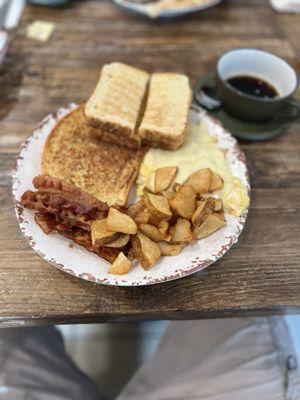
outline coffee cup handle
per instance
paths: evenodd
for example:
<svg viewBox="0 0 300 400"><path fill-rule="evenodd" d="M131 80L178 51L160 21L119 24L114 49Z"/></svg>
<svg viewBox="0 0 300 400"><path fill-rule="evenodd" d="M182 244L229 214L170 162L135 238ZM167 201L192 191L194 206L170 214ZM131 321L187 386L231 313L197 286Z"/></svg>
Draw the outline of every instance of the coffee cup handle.
<svg viewBox="0 0 300 400"><path fill-rule="evenodd" d="M196 90L194 94L196 100L200 105L208 110L216 110L222 107L222 103L217 94L216 88L213 86L201 86L196 89Z"/></svg>
<svg viewBox="0 0 300 400"><path fill-rule="evenodd" d="M273 120L277 122L286 122L294 120L300 117L300 101L294 98L290 99L286 105L285 105L273 115Z"/></svg>

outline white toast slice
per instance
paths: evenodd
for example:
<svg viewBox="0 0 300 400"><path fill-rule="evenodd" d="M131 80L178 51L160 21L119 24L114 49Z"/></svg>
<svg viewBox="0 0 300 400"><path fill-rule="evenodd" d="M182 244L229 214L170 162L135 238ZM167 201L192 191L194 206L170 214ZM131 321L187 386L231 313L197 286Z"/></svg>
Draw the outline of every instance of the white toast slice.
<svg viewBox="0 0 300 400"><path fill-rule="evenodd" d="M92 95L85 105L84 113L90 126L95 128L99 128L99 137L101 140L101 132L109 132L118 136L130 137L139 141L136 129L143 102L146 95L147 87L149 79L149 74L143 71L121 63L117 62L105 65L102 69L98 83Z"/></svg>
<svg viewBox="0 0 300 400"><path fill-rule="evenodd" d="M191 90L189 84L189 80L185 75L172 73L154 73L150 80L148 96L145 112L139 130L139 135L144 143L152 147L159 147L171 150L175 150L181 146L185 140L189 109L191 101Z"/></svg>

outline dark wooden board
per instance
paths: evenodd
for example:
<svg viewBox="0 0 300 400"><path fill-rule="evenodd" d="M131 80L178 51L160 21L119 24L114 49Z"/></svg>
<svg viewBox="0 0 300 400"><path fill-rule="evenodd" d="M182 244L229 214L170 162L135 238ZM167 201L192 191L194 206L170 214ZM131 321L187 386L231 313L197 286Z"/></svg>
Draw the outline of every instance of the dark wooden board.
<svg viewBox="0 0 300 400"><path fill-rule="evenodd" d="M69 276L52 267L33 252L22 236L15 218L11 197L11 174L19 146L44 116L73 101L79 102L86 99L98 78L101 64L115 60L126 62L152 71L157 70L181 71L189 75L193 83L203 74L214 67L219 56L233 47L253 46L274 52L285 58L299 71L299 15L277 15L270 7L268 1L226 0L218 7L178 20L154 22L127 14L108 1L73 1L71 7L63 10L51 10L40 7L27 6L20 26L13 34L7 56L0 70L0 327L26 324L123 321L156 318L179 319L271 314L300 311L300 123L295 123L286 134L272 141L261 143L241 143L246 154L251 177L252 191L250 212L247 224L239 242L223 259L204 271L184 279L152 287L120 288L95 285ZM55 22L55 31L48 43L42 43L27 39L25 33L27 24L37 19Z"/></svg>

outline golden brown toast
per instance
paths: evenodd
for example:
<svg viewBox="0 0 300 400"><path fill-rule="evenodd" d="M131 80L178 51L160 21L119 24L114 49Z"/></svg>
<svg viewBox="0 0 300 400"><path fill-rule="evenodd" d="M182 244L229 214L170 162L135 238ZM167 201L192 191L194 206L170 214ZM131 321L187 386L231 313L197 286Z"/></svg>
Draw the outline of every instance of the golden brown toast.
<svg viewBox="0 0 300 400"><path fill-rule="evenodd" d="M185 75L172 73L154 73L150 80L148 98L145 112L139 130L139 134L143 142L152 147L158 147L171 150L175 150L181 146L185 140L189 109L191 100L191 91L188 78Z"/></svg>
<svg viewBox="0 0 300 400"><path fill-rule="evenodd" d="M88 122L93 127L99 129L98 134L100 139L114 143L118 143L118 138L122 138L122 145L128 145L128 147L140 147L140 139L136 128L139 120L139 116L142 111L142 105L146 94L149 78L149 74L143 71L124 64L115 62L110 64L104 65L101 71L100 78L94 92L85 105L84 112Z"/></svg>
<svg viewBox="0 0 300 400"><path fill-rule="evenodd" d="M145 153L145 149L135 150L111 144L108 144L98 140L93 136L84 116L82 105L60 120L48 137L44 149L42 157L42 173L54 177L59 178L76 186L89 193L109 205L125 205L127 201L130 190L135 180L141 162Z"/></svg>
<svg viewBox="0 0 300 400"><path fill-rule="evenodd" d="M91 131L95 138L104 142L118 145L127 147L131 149L139 149L141 146L141 140L139 136L137 134L131 137L124 136L124 135L111 132L102 129L90 127Z"/></svg>

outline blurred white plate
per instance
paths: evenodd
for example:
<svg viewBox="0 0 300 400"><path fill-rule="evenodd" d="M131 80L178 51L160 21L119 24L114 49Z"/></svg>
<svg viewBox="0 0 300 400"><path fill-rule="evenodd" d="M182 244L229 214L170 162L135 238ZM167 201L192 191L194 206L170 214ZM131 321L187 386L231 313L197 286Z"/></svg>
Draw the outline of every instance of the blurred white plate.
<svg viewBox="0 0 300 400"><path fill-rule="evenodd" d="M57 114L52 114L45 118L23 145L17 160L16 169L13 175L13 195L17 218L22 232L31 246L41 257L58 268L77 277L90 281L109 285L124 286L135 286L146 285L164 282L180 278L199 271L212 264L221 257L236 243L245 223L248 209L239 218L229 214L225 214L227 225L207 238L195 242L188 246L178 255L174 257L163 257L151 270L145 271L140 265L135 265L128 274L120 276L108 274L108 262L78 245L70 246L72 242L58 234L45 235L35 222L33 212L22 207L19 203L20 197L26 190L33 189L32 180L35 176L41 174L41 155L48 135L61 118L77 106L72 104L67 108L58 110ZM248 173L245 158L236 141L221 125L218 121L211 118L205 111L198 107L191 110L190 117L192 122L201 122L206 125L208 133L216 138L220 147L225 153L233 174L239 178L250 191Z"/></svg>
<svg viewBox="0 0 300 400"><path fill-rule="evenodd" d="M130 1L124 0L113 0L117 5L126 10L137 14L147 16L151 18L173 18L182 16L209 8L215 6L223 0L204 0L198 3L199 5L186 6L182 7L172 7L164 9L157 13L153 14L150 10L151 4L138 4Z"/></svg>

